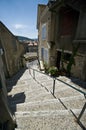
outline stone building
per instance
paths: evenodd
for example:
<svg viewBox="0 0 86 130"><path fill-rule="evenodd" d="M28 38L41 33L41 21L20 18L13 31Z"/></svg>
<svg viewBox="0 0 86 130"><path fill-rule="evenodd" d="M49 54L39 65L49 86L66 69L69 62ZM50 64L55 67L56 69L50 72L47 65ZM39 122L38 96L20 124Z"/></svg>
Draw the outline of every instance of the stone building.
<svg viewBox="0 0 86 130"><path fill-rule="evenodd" d="M7 99L7 95L6 84L4 72L4 67L3 63L2 58L3 53L0 51L0 130L3 130L1 129L6 130L4 129L8 130L12 130L14 127L15 122L12 114L9 108L8 102Z"/></svg>
<svg viewBox="0 0 86 130"><path fill-rule="evenodd" d="M37 53L38 51L38 46L37 42L33 41L30 41L28 44L28 52L33 52Z"/></svg>
<svg viewBox="0 0 86 130"><path fill-rule="evenodd" d="M49 22L48 24L47 12L49 16L50 12L47 10L49 10L47 6L45 5L38 5L38 9L37 22L38 36L38 48L39 60L43 60L43 61L48 63L49 65L49 51L48 53L49 50L47 42L48 42L48 33L49 27L48 29Z"/></svg>
<svg viewBox="0 0 86 130"><path fill-rule="evenodd" d="M25 49L25 53L28 52L38 52L38 43L35 41L23 41L25 42L21 41L21 43L24 47Z"/></svg>
<svg viewBox="0 0 86 130"><path fill-rule="evenodd" d="M20 68L22 65L22 61L21 56L22 56L24 52L24 48L23 46L17 39L8 29L1 21L0 24L0 47L3 52L3 56L2 57L4 65L4 70L6 77L10 77L16 73Z"/></svg>
<svg viewBox="0 0 86 130"><path fill-rule="evenodd" d="M86 27L85 22L86 24L86 2L83 0L62 0L64 1L58 0L49 0L48 4L46 5L38 5L38 10L37 25L39 41L39 60L43 60L45 62L50 66L52 66L53 65L59 67L57 68L61 68L61 61L62 51L64 51L64 64L65 68L66 68L70 58L73 53L74 49L78 47L79 46L77 53L77 54L75 57L75 65L72 66L72 70L71 71L73 75L84 80L86 80L86 72L85 68L86 62Z"/></svg>

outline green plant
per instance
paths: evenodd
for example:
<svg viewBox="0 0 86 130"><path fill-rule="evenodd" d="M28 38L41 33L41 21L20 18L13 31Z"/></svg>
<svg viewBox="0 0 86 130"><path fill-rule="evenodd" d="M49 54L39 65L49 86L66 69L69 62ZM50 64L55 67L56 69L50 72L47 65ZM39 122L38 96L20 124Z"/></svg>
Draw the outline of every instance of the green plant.
<svg viewBox="0 0 86 130"><path fill-rule="evenodd" d="M53 66L49 68L49 72L51 76L56 77L58 76L58 71L57 67Z"/></svg>
<svg viewBox="0 0 86 130"><path fill-rule="evenodd" d="M73 48L71 57L70 58L69 62L67 66L67 72L69 77L71 73L72 64L73 65L75 65L75 57L77 54L78 49L80 44L79 44L75 47L72 43Z"/></svg>
<svg viewBox="0 0 86 130"><path fill-rule="evenodd" d="M48 73L49 67L48 65L45 61L44 66L45 73L47 73L48 75L49 71Z"/></svg>

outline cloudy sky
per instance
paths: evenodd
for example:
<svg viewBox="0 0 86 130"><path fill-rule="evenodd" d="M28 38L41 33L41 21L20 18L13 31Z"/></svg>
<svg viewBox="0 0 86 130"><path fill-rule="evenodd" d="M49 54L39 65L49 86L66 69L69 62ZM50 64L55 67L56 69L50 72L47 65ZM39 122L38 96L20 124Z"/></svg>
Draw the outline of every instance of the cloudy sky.
<svg viewBox="0 0 86 130"><path fill-rule="evenodd" d="M40 4L47 4L48 0L0 0L0 20L14 35L18 35L27 37L32 38L37 38L37 31L36 27L37 21L37 5Z"/></svg>

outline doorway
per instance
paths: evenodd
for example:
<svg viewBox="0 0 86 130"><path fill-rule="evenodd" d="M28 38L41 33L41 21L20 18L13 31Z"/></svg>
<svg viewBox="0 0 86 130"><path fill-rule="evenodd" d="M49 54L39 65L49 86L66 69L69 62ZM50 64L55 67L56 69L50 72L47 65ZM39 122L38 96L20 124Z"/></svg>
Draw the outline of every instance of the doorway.
<svg viewBox="0 0 86 130"><path fill-rule="evenodd" d="M59 51L57 51L57 60L56 65L59 71L60 67L61 57L61 52Z"/></svg>

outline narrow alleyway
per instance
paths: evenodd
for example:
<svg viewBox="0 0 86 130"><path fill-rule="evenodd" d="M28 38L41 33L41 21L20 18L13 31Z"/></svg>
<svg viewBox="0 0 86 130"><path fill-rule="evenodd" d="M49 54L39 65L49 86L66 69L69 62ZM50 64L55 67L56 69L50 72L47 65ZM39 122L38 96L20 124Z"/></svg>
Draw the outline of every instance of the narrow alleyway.
<svg viewBox="0 0 86 130"><path fill-rule="evenodd" d="M78 117L82 108L86 101L84 95L81 93L75 90L67 85L68 84L73 85L79 88L79 85L74 83L74 81L77 82L77 80L75 79L70 79L64 76L63 77L61 76L57 78L60 80L56 80L55 85L55 92L53 97L53 79L45 75L38 72L33 73L35 72L32 69L30 70L26 68L24 68L16 75L12 78L13 79L8 80L8 98L10 106L10 108L15 115L17 126L18 127L14 129L17 130L80 130L85 129L86 125L86 111L85 111L80 120L80 121L79 125L76 120L77 116ZM38 70L37 63L38 62L34 62L28 65L31 66L31 67ZM86 84L85 83L79 82L77 83L83 84L83 88ZM86 92L85 89L79 89L82 91ZM35 77L33 79L33 75L34 73ZM64 82L67 83L67 84L62 83ZM63 82L60 81L61 79Z"/></svg>

